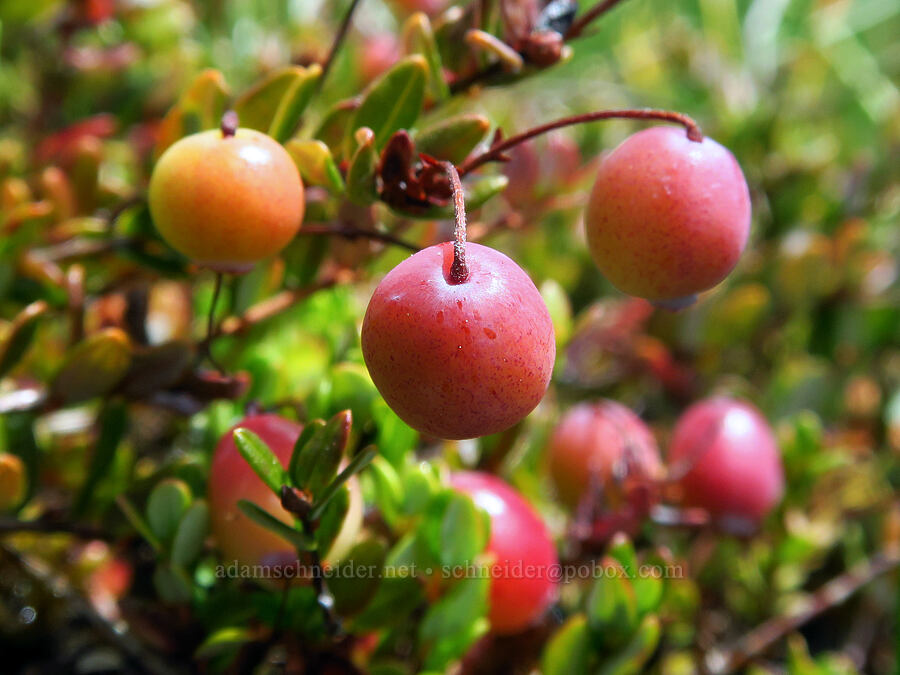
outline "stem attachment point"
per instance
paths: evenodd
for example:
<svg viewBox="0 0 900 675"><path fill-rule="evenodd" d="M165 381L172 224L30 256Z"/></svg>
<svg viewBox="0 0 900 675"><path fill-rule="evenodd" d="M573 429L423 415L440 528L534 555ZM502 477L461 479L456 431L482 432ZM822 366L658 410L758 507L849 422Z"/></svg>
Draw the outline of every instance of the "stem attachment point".
<svg viewBox="0 0 900 675"><path fill-rule="evenodd" d="M224 113L220 124L220 128L223 138L229 138L234 136L239 126L239 119L237 113L233 110L229 110Z"/></svg>

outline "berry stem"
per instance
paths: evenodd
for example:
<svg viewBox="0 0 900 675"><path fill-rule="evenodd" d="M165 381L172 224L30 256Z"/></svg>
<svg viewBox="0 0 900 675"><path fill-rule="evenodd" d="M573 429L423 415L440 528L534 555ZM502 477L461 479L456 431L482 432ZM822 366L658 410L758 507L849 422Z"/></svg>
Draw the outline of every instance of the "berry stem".
<svg viewBox="0 0 900 675"><path fill-rule="evenodd" d="M459 175L463 176L486 163L492 161L503 160L506 151L535 137L556 129L583 123L612 119L632 119L665 121L679 124L685 127L689 139L699 143L704 139L698 124L690 117L677 112L653 109L625 109L623 110L606 110L566 117L528 130L493 145L486 151L465 161L459 168Z"/></svg>
<svg viewBox="0 0 900 675"><path fill-rule="evenodd" d="M223 114L220 127L223 138L229 138L234 136L239 126L239 119L237 113L233 110L228 110Z"/></svg>
<svg viewBox="0 0 900 675"><path fill-rule="evenodd" d="M205 356L220 374L226 374L224 370L214 359L211 352L211 346L216 334L215 315L216 309L223 285L224 274L221 272L216 272L214 289L207 319L207 327L206 336L201 345L202 349L201 353L201 357Z"/></svg>
<svg viewBox="0 0 900 675"><path fill-rule="evenodd" d="M468 280L469 272L465 257L466 239L466 218L464 192L459 173L452 162L441 162L449 178L453 194L455 219L456 223L454 234L454 257L449 274L451 283L458 284L464 283Z"/></svg>

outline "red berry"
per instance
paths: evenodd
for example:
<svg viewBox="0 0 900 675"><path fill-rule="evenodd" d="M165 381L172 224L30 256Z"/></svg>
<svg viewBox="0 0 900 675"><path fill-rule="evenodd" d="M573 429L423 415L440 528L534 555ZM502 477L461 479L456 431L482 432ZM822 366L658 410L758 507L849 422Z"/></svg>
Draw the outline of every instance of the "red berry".
<svg viewBox="0 0 900 675"><path fill-rule="evenodd" d="M602 486L613 477L646 479L654 482L662 477L663 471L657 444L651 432L641 419L625 406L610 400L577 404L565 414L551 436L548 449L548 466L551 477L563 502L572 508L576 507L592 485Z"/></svg>
<svg viewBox="0 0 900 675"><path fill-rule="evenodd" d="M246 418L227 432L220 440L215 450L210 470L208 488L212 532L226 565L236 561L242 565L292 565L297 559L296 550L284 539L249 520L237 507L240 499L251 501L288 524L294 524L293 516L282 508L279 498L266 486L240 454L233 440L233 431L238 428L244 428L256 434L267 444L283 465L287 466L295 444L302 429L301 425L273 414L262 414ZM326 556L326 561L334 562L348 551L361 525L362 506L358 483L351 478L351 505L342 528Z"/></svg>
<svg viewBox="0 0 900 675"><path fill-rule="evenodd" d="M487 551L492 557L489 597L489 618L493 632L500 634L509 634L521 631L539 619L556 599L558 587L559 562L554 544L543 522L530 505L509 485L493 475L476 472L458 472L451 477L451 483L454 488L467 495L490 515L491 531Z"/></svg>
<svg viewBox="0 0 900 675"><path fill-rule="evenodd" d="M708 137L698 143L688 138L683 128L658 126L641 131L626 139L602 161L585 216L589 248L600 270L619 289L630 294L675 307L691 303L694 295L719 283L736 265L748 238L751 210L749 191L739 165L728 150Z"/></svg>
<svg viewBox="0 0 900 675"><path fill-rule="evenodd" d="M737 523L757 524L779 503L784 490L784 477L780 452L772 430L763 415L749 403L725 397L717 397L696 403L681 416L674 430L669 457L670 472L677 477L682 470L687 472L678 480L686 505L702 507L718 518L730 519Z"/></svg>
<svg viewBox="0 0 900 675"><path fill-rule="evenodd" d="M305 206L303 185L297 168L287 151L275 140L263 133L249 129L239 129L229 137L216 129L183 137L164 152L154 168L149 187L149 206L155 224L161 235L171 246L197 263L219 271L232 272L246 271L256 262L277 254L292 240L301 225Z"/></svg>
<svg viewBox="0 0 900 675"><path fill-rule="evenodd" d="M384 277L369 303L362 329L362 351L374 383L390 407L410 426L428 435L446 439L471 438L504 431L525 417L541 400L551 377L555 356L553 324L542 298L527 274L509 258L494 249L472 243L467 244L466 257L470 277L463 283L451 283L449 276L454 251L452 242L426 248L399 264Z"/></svg>

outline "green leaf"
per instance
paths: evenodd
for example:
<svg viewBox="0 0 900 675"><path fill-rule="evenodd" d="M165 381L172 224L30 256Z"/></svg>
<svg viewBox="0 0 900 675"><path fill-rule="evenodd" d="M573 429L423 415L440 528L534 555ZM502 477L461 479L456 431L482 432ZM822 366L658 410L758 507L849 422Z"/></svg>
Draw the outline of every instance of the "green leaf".
<svg viewBox="0 0 900 675"><path fill-rule="evenodd" d="M605 662L598 671L598 675L638 675L644 672L644 665L656 649L660 636L660 622L657 616L649 615L644 618L633 637L624 648L617 652L615 656Z"/></svg>
<svg viewBox="0 0 900 675"><path fill-rule="evenodd" d="M426 651L425 668L443 671L450 662L462 656L474 642L488 631L489 625L486 618L488 593L490 579L488 575L477 575L459 579L453 587L438 601L429 608L420 626L419 634Z"/></svg>
<svg viewBox="0 0 900 675"><path fill-rule="evenodd" d="M219 124L225 109L225 103L228 96L228 89L221 71L206 69L196 76L192 83L166 115L160 125L157 143L154 150L155 157L159 157L165 149L184 136L205 129L215 128Z"/></svg>
<svg viewBox="0 0 900 675"><path fill-rule="evenodd" d="M572 617L554 634L545 647L542 658L542 671L544 675L591 675L592 638L587 619L582 613Z"/></svg>
<svg viewBox="0 0 900 675"><path fill-rule="evenodd" d="M426 60L429 72L429 83L433 96L439 101L449 98L451 92L444 77L442 61L429 18L424 12L416 12L408 18L403 27L403 42L407 53L420 53Z"/></svg>
<svg viewBox="0 0 900 675"><path fill-rule="evenodd" d="M441 492L442 488L439 481L435 475L432 466L426 463L418 462L406 465L402 475L403 493L404 498L401 511L406 515L416 515L422 513L434 496Z"/></svg>
<svg viewBox="0 0 900 675"><path fill-rule="evenodd" d="M353 119L351 131L368 126L374 133L374 148L380 151L394 132L400 129L408 129L414 124L421 111L424 100L424 93L428 70L428 65L423 57L417 55L403 59L380 78L368 89Z"/></svg>
<svg viewBox="0 0 900 675"><path fill-rule="evenodd" d="M99 437L95 445L88 474L76 500L73 510L75 514L83 514L91 502L97 487L106 476L113 463L115 453L128 428L128 413L127 408L122 402L114 402L105 406L98 419L98 425L100 429Z"/></svg>
<svg viewBox="0 0 900 675"><path fill-rule="evenodd" d="M617 561L608 558L603 561L603 573L596 579L587 600L587 613L590 627L594 633L602 639L605 644L613 646L621 645L631 636L637 625L638 619L636 598L630 582L625 576L625 572Z"/></svg>
<svg viewBox="0 0 900 675"><path fill-rule="evenodd" d="M485 116L474 114L466 114L450 118L428 127L415 135L416 150L421 153L427 154L437 159L450 161L456 164L463 162L474 148L484 139L490 128L490 122Z"/></svg>
<svg viewBox="0 0 900 675"><path fill-rule="evenodd" d="M638 570L637 556L633 545L628 536L620 532L614 536L609 545L607 553L618 562L627 579L632 580L636 578Z"/></svg>
<svg viewBox="0 0 900 675"><path fill-rule="evenodd" d="M321 516L325 508L340 488L354 475L362 471L373 460L377 453L377 448L374 446L368 446L358 453L349 461L347 465L323 491L321 496L317 499L310 514L310 519L315 520Z"/></svg>
<svg viewBox="0 0 900 675"><path fill-rule="evenodd" d="M156 536L163 541L168 541L174 535L179 523L190 505L192 496L190 489L183 481L175 479L166 479L159 483L152 491L148 499L146 510L147 521Z"/></svg>
<svg viewBox="0 0 900 675"><path fill-rule="evenodd" d="M379 455L373 459L368 474L371 477L375 493L375 503L389 525L394 525L403 497L403 488L399 476L394 468L384 457Z"/></svg>
<svg viewBox="0 0 900 675"><path fill-rule="evenodd" d="M162 545L150 527L131 503L125 496L120 494L116 498L116 503L129 523L153 548L157 553L161 551Z"/></svg>
<svg viewBox="0 0 900 675"><path fill-rule="evenodd" d="M503 191L508 184L508 178L501 174L485 176L465 180L464 191L467 210L471 211L478 208ZM408 212L392 209L403 215L412 218L431 220L438 219L452 219L454 215L453 204L449 203L444 206L431 206L427 208Z"/></svg>
<svg viewBox="0 0 900 675"><path fill-rule="evenodd" d="M399 418L383 400L379 398L372 403L372 412L377 428L377 435L376 444L379 448L381 456L385 457L395 468L403 467L406 457L415 446L419 434Z"/></svg>
<svg viewBox="0 0 900 675"><path fill-rule="evenodd" d="M322 74L322 69L318 64L314 64L305 69L305 74L297 78L285 93L280 102L269 127L268 134L276 140L282 143L290 139L296 130L303 114L312 99L315 92L317 83Z"/></svg>
<svg viewBox="0 0 900 675"><path fill-rule="evenodd" d="M342 530L351 505L351 494L350 487L345 484L340 486L336 492L329 500L322 513L315 531L315 540L324 558L331 554L331 550Z"/></svg>
<svg viewBox="0 0 900 675"><path fill-rule="evenodd" d="M257 524L265 528L289 542L299 551L315 550L315 540L280 520L252 502L242 499L237 502L241 512Z"/></svg>
<svg viewBox="0 0 900 675"><path fill-rule="evenodd" d="M209 524L209 508L204 500L198 500L186 512L178 525L172 547L171 560L174 565L186 568L193 564L202 551Z"/></svg>
<svg viewBox="0 0 900 675"><path fill-rule="evenodd" d="M403 623L406 619L425 599L422 585L418 579L412 576L412 572L420 562L417 550L419 543L415 533L411 533L400 540L390 551L385 562L385 575L381 581L374 598L369 602L362 614L355 619L353 628L357 631L378 630Z"/></svg>
<svg viewBox="0 0 900 675"><path fill-rule="evenodd" d="M486 519L482 518L478 508L469 496L455 492L444 510L441 526L441 537L443 544L439 556L442 564L446 566L458 566L472 564L487 545L490 533L485 528Z"/></svg>
<svg viewBox="0 0 900 675"><path fill-rule="evenodd" d="M274 70L242 94L235 100L234 109L238 115L240 126L268 133L281 142L288 139L293 132L301 115L310 101L316 81L321 75L321 68L316 65L309 68L290 65ZM282 138L275 135L274 131L288 136Z"/></svg>
<svg viewBox="0 0 900 675"><path fill-rule="evenodd" d="M336 475L348 443L352 420L352 413L348 410L337 414L328 421L325 426L318 430L299 452L295 465L293 476L296 486L309 492L317 499Z"/></svg>
<svg viewBox="0 0 900 675"><path fill-rule="evenodd" d="M248 629L237 627L227 627L218 630L209 635L197 649L194 655L197 660L207 660L230 652L249 642L254 640L253 633Z"/></svg>
<svg viewBox="0 0 900 675"><path fill-rule="evenodd" d="M329 110L315 133L314 138L322 140L330 149L337 163L346 156L346 148L349 135L352 130L351 125L361 102L359 98L340 101Z"/></svg>
<svg viewBox="0 0 900 675"><path fill-rule="evenodd" d="M49 307L45 301L37 301L26 306L14 319L0 342L0 378L4 377L18 363L32 343L40 319L45 315Z"/></svg>
<svg viewBox="0 0 900 675"><path fill-rule="evenodd" d="M319 140L301 140L293 139L288 141L285 146L298 168L306 184L324 186L335 194L342 194L345 189L345 184L329 149L325 143Z"/></svg>
<svg viewBox="0 0 900 675"><path fill-rule="evenodd" d="M165 564L158 564L153 575L153 583L158 595L165 603L182 604L189 602L191 598L191 584L189 579L180 571Z"/></svg>
<svg viewBox="0 0 900 675"><path fill-rule="evenodd" d="M361 206L367 206L373 204L378 198L376 179L378 156L374 146L374 135L371 129L364 127L357 130L355 134L356 148L349 165L347 173L347 196L352 202Z"/></svg>
<svg viewBox="0 0 900 675"><path fill-rule="evenodd" d="M132 359L132 348L128 336L119 328L107 328L87 338L71 349L67 353L65 362L56 374L51 386L51 395L65 404L79 403L108 393L114 389L127 373Z"/></svg>
<svg viewBox="0 0 900 675"><path fill-rule="evenodd" d="M240 428L234 431L234 439L237 449L253 470L274 493L280 498L282 486L289 483L288 475L281 463L265 442L254 433L246 429Z"/></svg>
<svg viewBox="0 0 900 675"><path fill-rule="evenodd" d="M344 616L359 612L370 602L375 595L381 580L387 548L384 542L376 539L367 539L358 543L352 548L343 561L334 567L328 578L328 587L335 600L335 608L338 614Z"/></svg>
<svg viewBox="0 0 900 675"><path fill-rule="evenodd" d="M322 433L325 427L325 421L316 419L308 422L303 428L294 446L289 463L288 472L292 484L296 486L303 485L298 479L298 465L303 457L305 461L310 461L314 456L312 453L312 448L309 448L309 453L304 457L308 444L315 438Z"/></svg>

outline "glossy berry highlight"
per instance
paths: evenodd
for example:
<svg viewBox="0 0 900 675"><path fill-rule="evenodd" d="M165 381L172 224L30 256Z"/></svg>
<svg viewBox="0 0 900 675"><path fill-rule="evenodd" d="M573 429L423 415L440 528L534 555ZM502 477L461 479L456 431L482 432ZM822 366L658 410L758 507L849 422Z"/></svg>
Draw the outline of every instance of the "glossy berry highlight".
<svg viewBox="0 0 900 675"><path fill-rule="evenodd" d="M527 416L543 397L552 373L555 356L555 345L552 321L541 296L526 273L503 253L475 243L466 244L467 279L456 284L449 275L454 257L454 244L449 242L427 248L406 259L386 275L373 294L364 319L361 336L363 355L373 381L388 404L407 424L425 434L444 439L474 438L503 431Z"/></svg>
<svg viewBox="0 0 900 675"><path fill-rule="evenodd" d="M276 566L295 564L298 553L287 541L248 519L238 508L239 499L251 501L286 523L293 525L294 517L281 506L280 500L263 482L241 455L234 442L233 433L237 428L244 428L256 434L266 443L284 466L288 465L295 444L302 430L302 425L273 414L263 414L247 417L224 434L215 449L209 473L208 492L212 534L226 564ZM350 549L362 523L362 501L358 483L354 477L349 483L351 497L349 510L339 533L325 556L325 562L335 562Z"/></svg>
<svg viewBox="0 0 900 675"><path fill-rule="evenodd" d="M708 137L699 141L691 140L683 128L660 126L641 131L630 136L602 160L585 215L585 225L590 252L603 274L621 291L676 309L691 304L695 296L721 282L736 265L748 239L751 215L750 195L745 178L736 160L728 150Z"/></svg>
<svg viewBox="0 0 900 675"><path fill-rule="evenodd" d="M164 152L154 168L149 187L149 207L158 232L172 247L200 265L222 272L245 272L260 260L276 255L293 239L301 225L305 209L304 190L298 169L285 149L271 137L252 129L237 129L232 132L210 130L182 138Z"/></svg>
<svg viewBox="0 0 900 675"><path fill-rule="evenodd" d="M533 508L507 483L493 475L479 472L457 472L451 478L451 485L457 490L467 495L490 515L491 529L487 552L491 559L488 619L495 634L510 634L522 631L537 621L556 600L558 588L559 561L554 544L545 525Z"/></svg>
<svg viewBox="0 0 900 675"><path fill-rule="evenodd" d="M576 508L593 485L600 489L610 480L638 479L650 482L662 479L663 469L656 441L646 424L631 410L615 401L602 400L577 404L566 412L553 432L548 445L547 459L549 472L561 501L571 508Z"/></svg>
<svg viewBox="0 0 900 675"><path fill-rule="evenodd" d="M714 518L755 526L778 504L784 491L784 474L780 452L773 431L759 410L747 402L725 397L718 397L695 403L681 416L674 430L668 459L670 471L677 478L684 504L705 508Z"/></svg>

